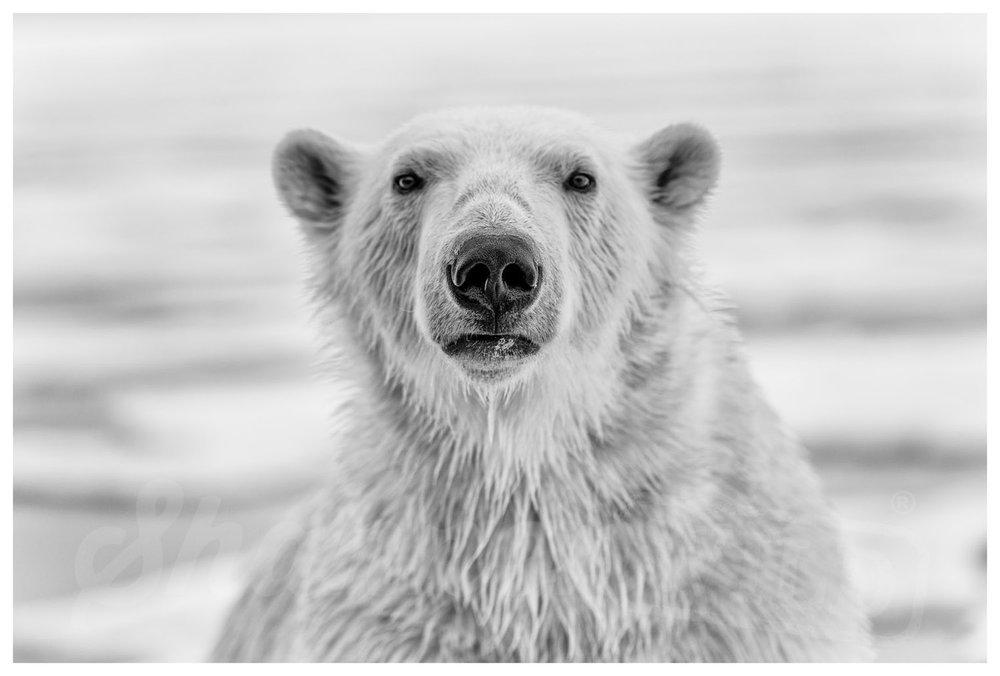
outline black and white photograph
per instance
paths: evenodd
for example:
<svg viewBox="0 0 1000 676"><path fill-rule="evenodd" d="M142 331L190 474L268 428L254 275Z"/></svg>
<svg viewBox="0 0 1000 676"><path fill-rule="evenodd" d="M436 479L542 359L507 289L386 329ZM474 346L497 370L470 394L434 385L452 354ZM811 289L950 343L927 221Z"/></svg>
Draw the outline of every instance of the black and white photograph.
<svg viewBox="0 0 1000 676"><path fill-rule="evenodd" d="M338 662L343 663L986 662L987 654L987 16L983 13L606 13L332 13L272 13L13 13L12 661L17 662Z"/></svg>

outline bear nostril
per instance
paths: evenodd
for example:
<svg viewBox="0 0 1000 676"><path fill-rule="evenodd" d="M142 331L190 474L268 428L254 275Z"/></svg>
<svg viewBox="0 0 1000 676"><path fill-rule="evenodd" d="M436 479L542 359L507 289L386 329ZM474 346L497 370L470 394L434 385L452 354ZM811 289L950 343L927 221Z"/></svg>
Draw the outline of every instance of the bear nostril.
<svg viewBox="0 0 1000 676"><path fill-rule="evenodd" d="M505 266L501 274L501 282L510 290L529 291L535 287L536 283L536 277L533 269L527 270L517 263L512 263Z"/></svg>
<svg viewBox="0 0 1000 676"><path fill-rule="evenodd" d="M477 263L461 272L462 279L461 282L457 284L458 288L466 289L467 288L481 288L485 290L491 278L491 272L489 267L484 263Z"/></svg>

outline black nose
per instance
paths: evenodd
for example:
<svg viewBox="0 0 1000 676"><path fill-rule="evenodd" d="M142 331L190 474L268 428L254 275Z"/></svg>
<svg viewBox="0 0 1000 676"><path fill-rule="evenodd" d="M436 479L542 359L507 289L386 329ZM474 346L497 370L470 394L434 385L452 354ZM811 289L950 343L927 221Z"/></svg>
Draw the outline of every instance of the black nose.
<svg viewBox="0 0 1000 676"><path fill-rule="evenodd" d="M541 280L541 273L535 248L527 239L512 235L479 234L470 236L460 242L455 256L447 271L449 284L455 298L460 305L482 314L492 314L495 321L499 321L502 316L525 309L537 295Z"/></svg>

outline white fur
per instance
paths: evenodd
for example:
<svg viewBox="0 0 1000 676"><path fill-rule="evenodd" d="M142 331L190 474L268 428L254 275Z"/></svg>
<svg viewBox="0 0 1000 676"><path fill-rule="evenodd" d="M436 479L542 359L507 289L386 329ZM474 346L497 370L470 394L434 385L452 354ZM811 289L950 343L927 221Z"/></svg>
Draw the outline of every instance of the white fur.
<svg viewBox="0 0 1000 676"><path fill-rule="evenodd" d="M320 323L331 344L331 370L360 388L336 444L337 476L307 509L301 528L257 575L234 610L214 656L224 660L506 660L842 660L868 657L867 624L846 579L838 530L800 447L769 409L747 373L735 329L694 273L696 262L686 242L695 216L718 173L718 153L709 135L690 125L670 126L634 148L624 148L579 116L538 109L473 109L420 117L373 151L356 151L314 132L291 134L276 154L276 177L284 200L303 223ZM466 321L447 297L440 271L456 234L467 228L511 227L537 241L547 281L523 325L547 340L538 355L495 378L484 378L444 354L436 341ZM391 192L393 173L416 162L430 178L421 194L403 198ZM598 181L594 195L569 195L557 177L583 159Z"/></svg>

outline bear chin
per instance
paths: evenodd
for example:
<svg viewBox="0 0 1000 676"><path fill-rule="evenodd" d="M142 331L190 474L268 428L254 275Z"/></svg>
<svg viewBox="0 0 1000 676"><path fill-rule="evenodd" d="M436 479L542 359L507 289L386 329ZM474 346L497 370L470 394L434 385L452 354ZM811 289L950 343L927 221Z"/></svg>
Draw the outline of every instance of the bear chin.
<svg viewBox="0 0 1000 676"><path fill-rule="evenodd" d="M541 345L524 336L512 334L465 334L441 344L441 348L446 355L457 363L466 375L476 380L494 382L514 376L526 366L541 349Z"/></svg>

